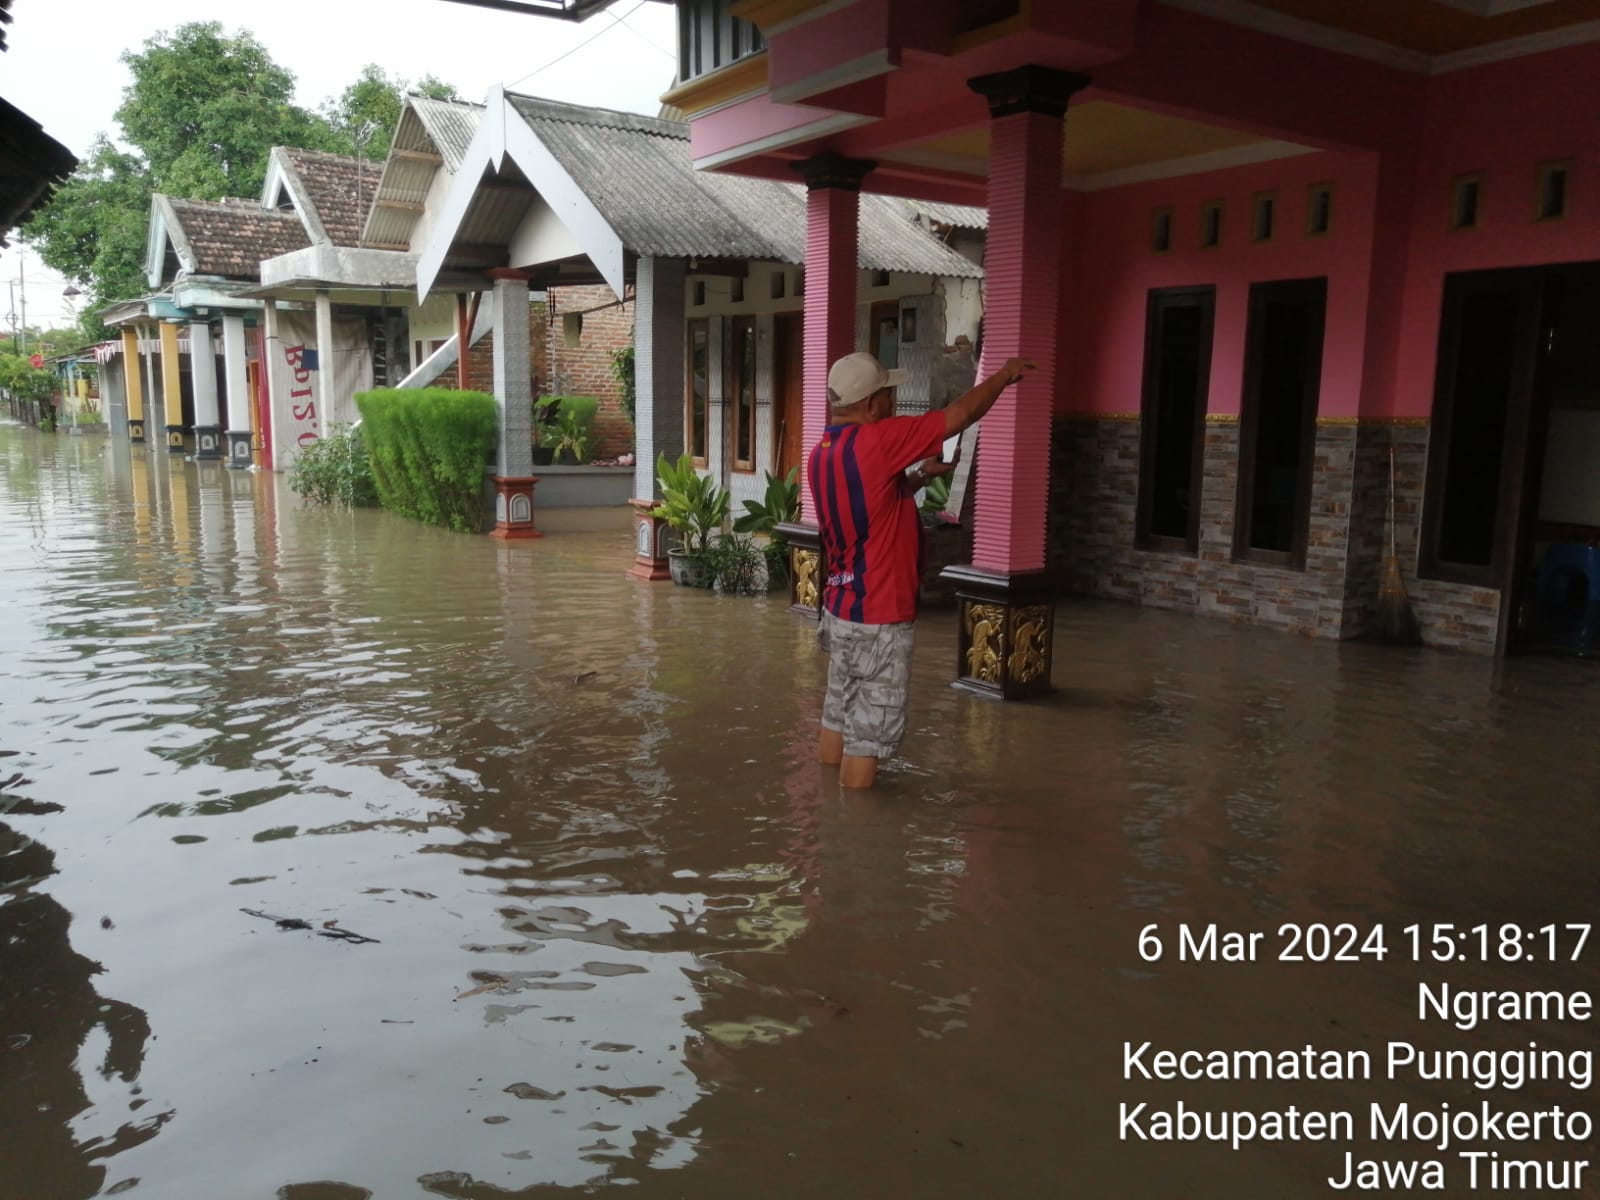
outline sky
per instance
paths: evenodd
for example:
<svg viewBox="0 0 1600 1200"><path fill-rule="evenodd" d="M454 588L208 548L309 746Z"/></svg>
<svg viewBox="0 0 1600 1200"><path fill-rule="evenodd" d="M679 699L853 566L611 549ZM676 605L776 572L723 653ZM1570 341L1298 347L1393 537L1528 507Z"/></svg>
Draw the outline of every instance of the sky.
<svg viewBox="0 0 1600 1200"><path fill-rule="evenodd" d="M120 56L153 36L191 21L220 21L229 35L247 29L297 81L296 102L313 109L354 82L364 64L375 63L391 76L414 80L430 74L454 86L463 99L481 100L492 85L576 103L654 114L675 72L674 8L657 0L623 0L580 24L434 0L272 0L248 4L233 0L159 0L142 6L123 0L13 0L7 52L0 54L0 96L42 124L46 132L81 157L99 132L116 135L115 111L131 78ZM19 278L26 298L28 324L51 328L76 322L66 284L11 235L11 246L0 252L0 333L10 333Z"/></svg>

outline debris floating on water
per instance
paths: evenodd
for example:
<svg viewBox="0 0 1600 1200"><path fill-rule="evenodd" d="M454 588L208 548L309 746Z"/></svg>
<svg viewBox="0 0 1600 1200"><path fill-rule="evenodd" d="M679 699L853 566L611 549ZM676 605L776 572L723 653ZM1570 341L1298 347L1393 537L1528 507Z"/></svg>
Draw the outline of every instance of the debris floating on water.
<svg viewBox="0 0 1600 1200"><path fill-rule="evenodd" d="M376 943L381 940L359 934L341 927L333 920L325 921L321 928L317 928L309 921L295 917L280 917L250 908L241 908L240 911L252 916L273 922L280 930L303 930L312 931L322 936L355 943Z"/></svg>

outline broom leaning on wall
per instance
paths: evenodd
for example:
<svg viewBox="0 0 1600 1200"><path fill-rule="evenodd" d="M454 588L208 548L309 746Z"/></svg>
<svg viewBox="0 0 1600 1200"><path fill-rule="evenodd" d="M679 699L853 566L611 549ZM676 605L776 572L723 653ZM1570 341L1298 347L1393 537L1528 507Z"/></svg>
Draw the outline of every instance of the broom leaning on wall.
<svg viewBox="0 0 1600 1200"><path fill-rule="evenodd" d="M1389 449L1389 480L1387 514L1387 548L1379 591L1377 637L1381 643L1395 645L1422 645L1422 638L1406 592L1397 555L1395 505L1395 452L1392 445Z"/></svg>

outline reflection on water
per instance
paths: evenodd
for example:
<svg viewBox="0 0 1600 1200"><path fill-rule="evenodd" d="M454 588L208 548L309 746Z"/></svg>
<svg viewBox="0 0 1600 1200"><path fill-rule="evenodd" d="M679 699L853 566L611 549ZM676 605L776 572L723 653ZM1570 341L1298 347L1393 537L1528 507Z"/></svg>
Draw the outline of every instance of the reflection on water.
<svg viewBox="0 0 1600 1200"><path fill-rule="evenodd" d="M1331 977L1312 968L1188 969L1138 960L1137 930L1156 919L1273 929L1279 921L1581 921L1593 907L1597 708L1585 663L1509 662L1313 643L1147 611L1082 603L1061 608L1055 697L1026 707L982 704L946 688L954 632L948 613L923 622L912 738L875 795L848 797L810 761L822 665L783 605L629 582L626 516L552 512L543 541L516 546L425 529L381 513L304 510L277 480L110 442L0 425L0 561L9 600L0 630L1 780L0 895L0 1195L55 1200L125 1193L171 1198L527 1197L612 1180L658 1196L1311 1195L1336 1164L1324 1146L1129 1148L1114 1137L1123 1039L1196 1047L1352 1045L1412 1034L1416 967L1392 959ZM1574 968L1532 964L1520 977L1545 986L1595 987L1594 955ZM1373 1086L1318 1084L1291 1095L1327 1107L1370 1100ZM1540 1028L1544 1045L1579 1044L1582 1026ZM1485 1028L1449 1044L1497 1045L1507 1031ZM1394 1094L1437 1104L1438 1087L1395 1085ZM1185 1098L1220 1103L1211 1084Z"/></svg>

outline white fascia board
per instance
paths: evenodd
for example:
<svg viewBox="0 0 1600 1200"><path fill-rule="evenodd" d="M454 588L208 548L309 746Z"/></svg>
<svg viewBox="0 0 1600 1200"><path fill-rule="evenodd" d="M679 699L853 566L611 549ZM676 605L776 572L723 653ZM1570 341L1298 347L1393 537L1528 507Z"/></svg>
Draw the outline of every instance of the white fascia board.
<svg viewBox="0 0 1600 1200"><path fill-rule="evenodd" d="M191 247L167 195L156 193L152 198L150 219L147 231L147 243L145 271L148 284L152 289L160 288L163 282L166 248L169 240L178 259L182 272L193 272L196 268L196 261Z"/></svg>
<svg viewBox="0 0 1600 1200"><path fill-rule="evenodd" d="M463 224L486 170L504 159L504 90L496 84L486 98L486 112L465 152L459 169L452 178L439 213L418 253L416 284L418 301L425 301L438 276L456 234Z"/></svg>
<svg viewBox="0 0 1600 1200"><path fill-rule="evenodd" d="M624 294L624 247L621 239L593 202L519 115L515 114L514 124L508 115L506 135L508 153L580 250L587 256L618 297ZM514 267L536 265L513 257L510 264Z"/></svg>

